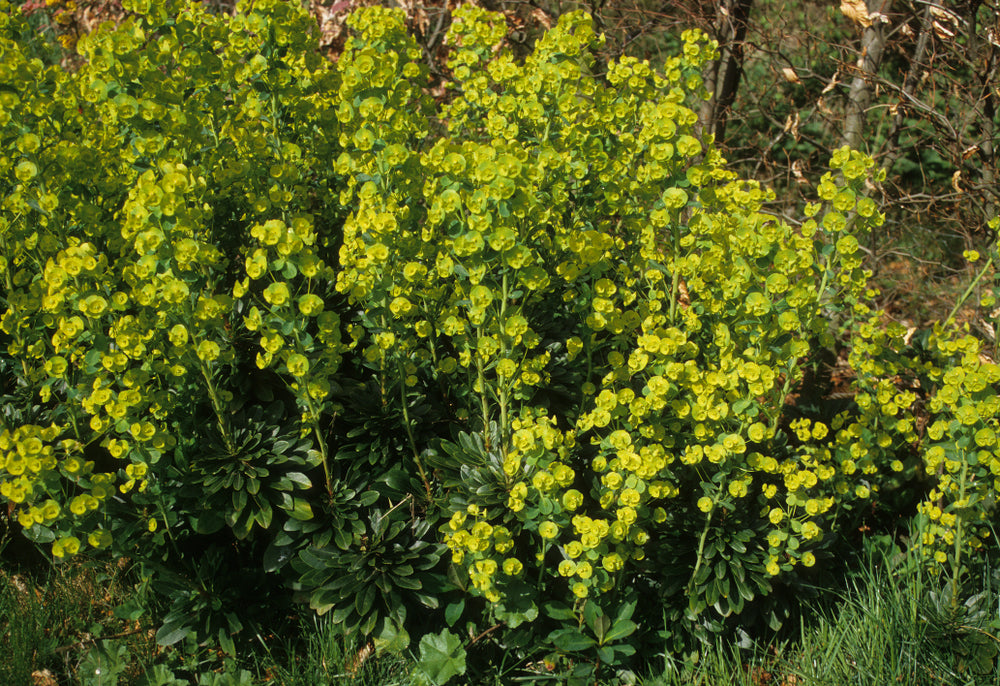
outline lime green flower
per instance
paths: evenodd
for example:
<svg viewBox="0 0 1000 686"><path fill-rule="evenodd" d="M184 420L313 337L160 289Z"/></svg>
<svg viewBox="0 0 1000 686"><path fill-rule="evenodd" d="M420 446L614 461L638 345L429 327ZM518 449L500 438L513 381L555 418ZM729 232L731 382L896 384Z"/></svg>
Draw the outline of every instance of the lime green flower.
<svg viewBox="0 0 1000 686"><path fill-rule="evenodd" d="M306 316L315 316L321 313L324 308L324 302L320 297L314 294L306 294L299 297L298 302L299 311Z"/></svg>
<svg viewBox="0 0 1000 686"><path fill-rule="evenodd" d="M288 284L283 282L275 282L266 287L263 292L264 299L270 304L276 306L284 305L290 299L290 294Z"/></svg>
<svg viewBox="0 0 1000 686"><path fill-rule="evenodd" d="M539 525L539 535L544 539L554 539L558 534L558 528L556 524L550 521L545 521Z"/></svg>
<svg viewBox="0 0 1000 686"><path fill-rule="evenodd" d="M509 576L517 576L522 572L523 568L521 561L515 558L508 558L504 560L503 567L504 573Z"/></svg>
<svg viewBox="0 0 1000 686"><path fill-rule="evenodd" d="M81 545L79 539L74 536L67 536L59 539L52 544L52 553L54 557L59 558L75 555L79 550Z"/></svg>
<svg viewBox="0 0 1000 686"><path fill-rule="evenodd" d="M199 359L205 362L211 362L217 359L221 352L220 347L217 342L205 340L200 343L196 352Z"/></svg>
<svg viewBox="0 0 1000 686"><path fill-rule="evenodd" d="M300 378L306 376L309 370L309 360L303 355L295 353L288 357L286 364L289 373Z"/></svg>

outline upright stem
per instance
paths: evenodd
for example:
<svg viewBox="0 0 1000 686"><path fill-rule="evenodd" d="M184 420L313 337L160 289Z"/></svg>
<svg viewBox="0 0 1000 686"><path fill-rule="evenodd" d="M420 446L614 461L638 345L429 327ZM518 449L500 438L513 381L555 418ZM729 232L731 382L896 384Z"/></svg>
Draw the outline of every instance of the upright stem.
<svg viewBox="0 0 1000 686"><path fill-rule="evenodd" d="M217 420L218 426L228 452L232 455L235 451L234 445L227 426L224 420L222 405L208 366L204 361L199 360L199 367L206 382L210 397Z"/></svg>
<svg viewBox="0 0 1000 686"><path fill-rule="evenodd" d="M722 488L721 482L718 487L717 492L712 499L712 506L706 515L706 519L699 541L696 564L689 580L687 591L688 591L689 601L694 589L695 580L697 577L703 562L703 555L715 508Z"/></svg>
<svg viewBox="0 0 1000 686"><path fill-rule="evenodd" d="M540 590L542 586L543 578L545 567L544 561L546 556L549 545L547 540L543 539L541 552L537 558L540 563L539 565L538 576L536 582L536 589Z"/></svg>
<svg viewBox="0 0 1000 686"><path fill-rule="evenodd" d="M308 378L301 378L300 387L304 392L302 396L306 404L315 437L319 446L324 474L326 488L329 498L332 498L332 479L329 464L329 454L327 444L319 426L319 421L320 417L312 398L309 393L309 385ZM298 351L304 349L297 331L294 331L294 336Z"/></svg>
<svg viewBox="0 0 1000 686"><path fill-rule="evenodd" d="M397 361L400 380L400 398L404 419L404 424L408 439L420 477L425 488L428 504L433 501L432 491L428 477L421 460L412 427L408 411L405 374L401 361Z"/></svg>
<svg viewBox="0 0 1000 686"><path fill-rule="evenodd" d="M680 227L678 223L679 217L673 222L673 257L672 282L669 317L672 325L676 322L676 314L679 297L680 277L678 263L680 251Z"/></svg>
<svg viewBox="0 0 1000 686"><path fill-rule="evenodd" d="M957 313L960 308L969 297L982 279L993 263L992 255L987 261L983 268L972 281L964 293L958 300L946 319L943 321L946 323L952 319Z"/></svg>
<svg viewBox="0 0 1000 686"><path fill-rule="evenodd" d="M957 607L957 602L959 578L961 571L961 562L964 532L964 519L961 512L956 512L956 531L954 539L954 557L952 567L952 590L950 603L953 610ZM964 507L964 501L966 497L966 489L968 469L969 464L967 454L963 460L960 484L959 501Z"/></svg>
<svg viewBox="0 0 1000 686"><path fill-rule="evenodd" d="M507 449L507 445L506 441L508 433L507 394L507 382L502 379L498 379L498 390L500 409L500 424L499 439L501 455L506 458ZM500 316L499 320L502 326L505 320L506 308L508 293L508 277L505 270L502 279L502 296L500 308ZM510 353L505 343L502 348L504 358Z"/></svg>
<svg viewBox="0 0 1000 686"><path fill-rule="evenodd" d="M484 367L482 357L475 351L478 389L481 403L481 410L483 422L483 432L484 446L488 452L491 448L489 428L489 407L487 398ZM478 326L478 338L482 338L482 328Z"/></svg>
<svg viewBox="0 0 1000 686"><path fill-rule="evenodd" d="M327 445L319 426L319 417L308 391L308 382L303 378L302 385L306 391L304 396L312 425L313 431L320 449L323 470L324 472L325 484L328 495L332 500L332 479L329 467L329 455Z"/></svg>

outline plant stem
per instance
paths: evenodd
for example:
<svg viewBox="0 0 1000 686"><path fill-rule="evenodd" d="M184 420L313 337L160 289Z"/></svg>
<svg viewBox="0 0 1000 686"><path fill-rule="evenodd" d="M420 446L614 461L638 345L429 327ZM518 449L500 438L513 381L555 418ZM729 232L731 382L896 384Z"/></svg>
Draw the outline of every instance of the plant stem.
<svg viewBox="0 0 1000 686"><path fill-rule="evenodd" d="M669 318L672 325L676 320L676 314L679 297L680 279L678 263L680 248L679 242L680 236L679 215L672 224L673 240L673 258L672 279Z"/></svg>
<svg viewBox="0 0 1000 686"><path fill-rule="evenodd" d="M425 489L428 504L434 501L428 476L422 464L412 427L408 410L407 400L405 371L403 368L402 361L397 360L398 374L400 378L400 398L403 414L405 428L409 442L419 474Z"/></svg>
<svg viewBox="0 0 1000 686"><path fill-rule="evenodd" d="M505 459L507 452L508 417L507 412L507 382L501 378L498 383L498 390L500 410L500 420L499 441L501 454ZM502 296L500 308L500 316L499 320L502 327L505 320L506 307L506 303L508 295L508 277L505 270L502 279ZM505 358L509 353L505 342L502 349Z"/></svg>
<svg viewBox="0 0 1000 686"><path fill-rule="evenodd" d="M302 384L305 389L305 397L314 434L320 449L321 458L325 481L326 490L329 498L332 502L332 482L331 473L329 467L329 455L326 442L320 430L319 423L319 417L316 411L308 391L308 383L304 378Z"/></svg>
<svg viewBox="0 0 1000 686"><path fill-rule="evenodd" d="M964 532L964 519L960 511L956 515L956 531L954 539L954 557L952 565L952 590L950 602L953 612L957 607L958 588L961 569L961 563ZM969 464L967 454L963 460L958 503L962 505L963 510L966 506L965 502L968 468Z"/></svg>
<svg viewBox="0 0 1000 686"><path fill-rule="evenodd" d="M327 493L332 503L332 479L329 467L329 454L326 442L319 427L320 416L309 393L309 383L307 377L303 377L299 383L303 398L305 402L316 440L319 445ZM305 352L299 336L298 331L294 331L294 337L298 351Z"/></svg>
<svg viewBox="0 0 1000 686"><path fill-rule="evenodd" d="M540 590L542 586L543 576L545 566L544 562L548 547L548 541L543 538L542 545L542 550L538 559L539 563L538 577L536 583L536 590Z"/></svg>
<svg viewBox="0 0 1000 686"><path fill-rule="evenodd" d="M491 449L489 426L489 406L486 391L485 374L481 355L476 350L475 354L477 373L478 390L481 403L481 410L483 422L483 435L484 445L487 452ZM477 338L482 338L482 327L477 327Z"/></svg>
<svg viewBox="0 0 1000 686"><path fill-rule="evenodd" d="M693 594L695 581L702 565L703 561L703 555L715 508L722 488L721 482L718 487L715 495L712 499L712 506L706 514L706 518L704 526L700 536L695 567L690 577L687 590L690 604Z"/></svg>
<svg viewBox="0 0 1000 686"><path fill-rule="evenodd" d="M224 420L222 406L211 374L206 363L199 359L199 367L206 382L210 397L217 420L218 426L227 450L230 455L235 454L235 448L228 429Z"/></svg>
<svg viewBox="0 0 1000 686"><path fill-rule="evenodd" d="M963 294L958 300L952 310L944 320L945 323L951 320L957 313L960 308L969 297L982 279L993 263L992 255L987 261L982 270L976 276Z"/></svg>

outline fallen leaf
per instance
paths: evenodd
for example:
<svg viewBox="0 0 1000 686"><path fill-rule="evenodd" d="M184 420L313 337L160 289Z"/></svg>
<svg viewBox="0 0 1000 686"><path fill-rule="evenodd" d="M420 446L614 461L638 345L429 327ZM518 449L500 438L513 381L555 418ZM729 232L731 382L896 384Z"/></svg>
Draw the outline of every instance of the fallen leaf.
<svg viewBox="0 0 1000 686"><path fill-rule="evenodd" d="M47 668L42 670L37 670L32 672L31 677L33 681L33 686L58 686L58 682L52 673Z"/></svg>
<svg viewBox="0 0 1000 686"><path fill-rule="evenodd" d="M363 646L348 662L346 666L348 672L352 677L356 675L359 670L374 652L374 644L368 643Z"/></svg>

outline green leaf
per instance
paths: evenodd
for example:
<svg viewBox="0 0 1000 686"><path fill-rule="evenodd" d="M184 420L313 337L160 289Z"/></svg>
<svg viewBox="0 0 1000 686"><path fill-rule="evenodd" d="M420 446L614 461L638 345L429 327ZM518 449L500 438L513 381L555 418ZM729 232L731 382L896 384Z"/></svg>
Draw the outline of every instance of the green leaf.
<svg viewBox="0 0 1000 686"><path fill-rule="evenodd" d="M458 621L464 611L465 605L465 599L463 598L451 603L445 608L445 620L448 626L451 627Z"/></svg>
<svg viewBox="0 0 1000 686"><path fill-rule="evenodd" d="M232 493L232 499L233 511L236 513L240 513L245 509L247 502L247 493L242 490L234 490ZM236 487L240 489L240 486Z"/></svg>
<svg viewBox="0 0 1000 686"><path fill-rule="evenodd" d="M340 549L345 551L349 549L353 541L353 538L350 531L344 528L338 528L334 534L334 544Z"/></svg>
<svg viewBox="0 0 1000 686"><path fill-rule="evenodd" d="M365 588L363 592L359 594L355 597L355 607L359 615L365 616L371 609L376 595L376 590L374 586L370 585Z"/></svg>
<svg viewBox="0 0 1000 686"><path fill-rule="evenodd" d="M264 553L262 563L265 572L275 572L284 567L290 561L295 551L291 545L280 545L273 543L268 546Z"/></svg>
<svg viewBox="0 0 1000 686"><path fill-rule="evenodd" d="M273 517L273 510L269 502L264 500L258 502L259 508L256 519L265 530L270 527Z"/></svg>
<svg viewBox="0 0 1000 686"><path fill-rule="evenodd" d="M355 610L353 605L345 605L334 610L331 616L331 622L336 625L344 623ZM361 612L358 616L364 616Z"/></svg>
<svg viewBox="0 0 1000 686"><path fill-rule="evenodd" d="M217 512L210 511L202 513L191 520L192 527L197 533L205 535L211 535L222 529L226 523L224 518Z"/></svg>
<svg viewBox="0 0 1000 686"><path fill-rule="evenodd" d="M312 568L318 570L322 570L326 569L332 556L330 552L328 551L312 547L299 551L299 558L306 564Z"/></svg>
<svg viewBox="0 0 1000 686"><path fill-rule="evenodd" d="M313 514L310 504L305 500L301 498L292 498L292 504L291 509L287 508L290 516L295 519L302 521L312 520Z"/></svg>
<svg viewBox="0 0 1000 686"><path fill-rule="evenodd" d="M312 486L312 482L305 474L298 472L289 472L284 474L284 478L292 482L302 489L307 489Z"/></svg>
<svg viewBox="0 0 1000 686"><path fill-rule="evenodd" d="M599 659L606 664L614 664L615 658L615 649L608 646L599 646L596 650Z"/></svg>
<svg viewBox="0 0 1000 686"><path fill-rule="evenodd" d="M448 629L444 629L438 634L428 634L422 637L419 645L420 659L417 667L437 686L443 686L454 676L464 674L466 670L466 652L459 637L451 633Z"/></svg>
<svg viewBox="0 0 1000 686"><path fill-rule="evenodd" d="M393 575L393 582L396 588L399 588L411 590L420 590L422 587L422 582L418 579L407 577L405 576Z"/></svg>
<svg viewBox="0 0 1000 686"><path fill-rule="evenodd" d="M48 543L54 541L56 537L53 531L47 527L42 526L36 523L29 528L23 530L24 535L30 540L36 543Z"/></svg>
<svg viewBox="0 0 1000 686"><path fill-rule="evenodd" d="M738 416L743 415L747 409L754 401L750 398L744 398L733 403L731 409L733 413Z"/></svg>
<svg viewBox="0 0 1000 686"><path fill-rule="evenodd" d="M561 650L567 652L577 652L585 650L598 644L594 639L585 635L575 628L565 628L554 631L549 635L548 640Z"/></svg>
<svg viewBox="0 0 1000 686"><path fill-rule="evenodd" d="M397 654L407 649L410 643L410 637L404 628L398 627L391 622L387 621L383 624L383 629L378 637L374 638L373 643L377 651L386 651Z"/></svg>
<svg viewBox="0 0 1000 686"><path fill-rule="evenodd" d="M157 631L155 639L158 645L165 646L173 645L181 640L191 632L192 628L188 622L179 622L177 623L166 623Z"/></svg>
<svg viewBox="0 0 1000 686"><path fill-rule="evenodd" d="M544 604L543 609L546 615L551 618L559 621L570 620L575 617L573 610L570 606L560 603L552 601Z"/></svg>
<svg viewBox="0 0 1000 686"><path fill-rule="evenodd" d="M224 653L231 656L236 656L236 651L235 644L230 634L220 627L217 634L220 646Z"/></svg>
<svg viewBox="0 0 1000 686"><path fill-rule="evenodd" d="M749 601L754 600L754 594L752 589L747 582L744 575L733 576L738 595L744 600Z"/></svg>
<svg viewBox="0 0 1000 686"><path fill-rule="evenodd" d="M630 619L623 619L615 622L604 638L604 643L609 643L623 639L633 634L637 630L638 625Z"/></svg>

